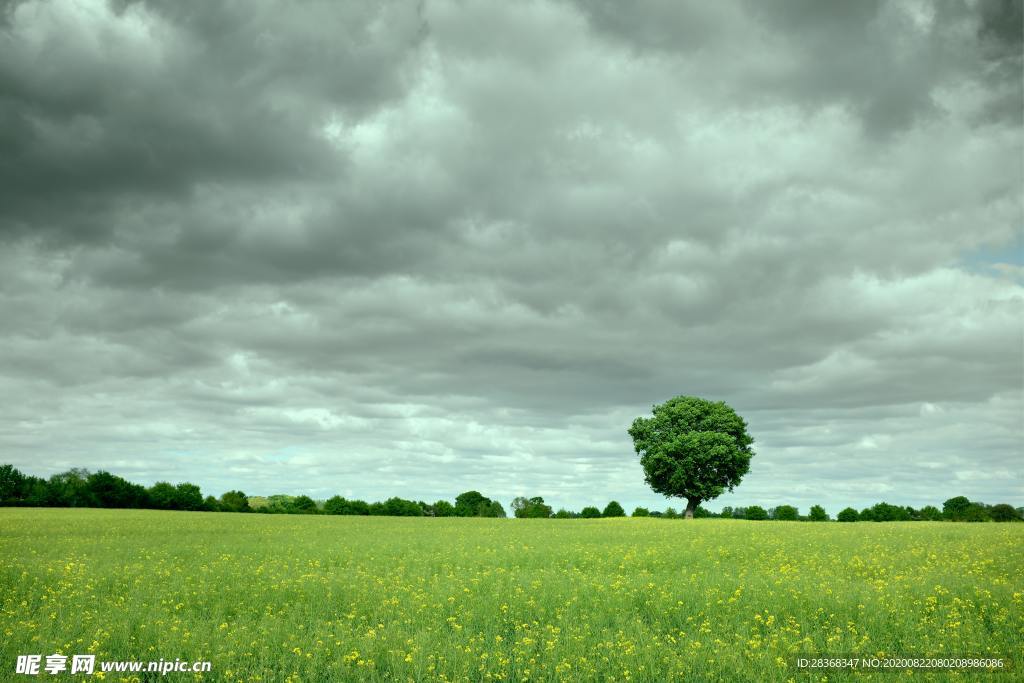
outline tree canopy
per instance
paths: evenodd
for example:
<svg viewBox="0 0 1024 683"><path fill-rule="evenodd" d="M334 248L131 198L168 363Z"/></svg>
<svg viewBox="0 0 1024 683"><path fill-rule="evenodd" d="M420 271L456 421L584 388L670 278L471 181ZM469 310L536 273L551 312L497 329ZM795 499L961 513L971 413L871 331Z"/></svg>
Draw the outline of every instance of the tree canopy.
<svg viewBox="0 0 1024 683"><path fill-rule="evenodd" d="M747 424L728 404L687 396L679 396L653 408L653 417L638 417L628 431L633 440L636 452L640 455L646 481L653 490L667 496L687 499L686 517L691 519L699 504L717 497L727 490L732 491L749 469L753 440L746 431Z"/></svg>

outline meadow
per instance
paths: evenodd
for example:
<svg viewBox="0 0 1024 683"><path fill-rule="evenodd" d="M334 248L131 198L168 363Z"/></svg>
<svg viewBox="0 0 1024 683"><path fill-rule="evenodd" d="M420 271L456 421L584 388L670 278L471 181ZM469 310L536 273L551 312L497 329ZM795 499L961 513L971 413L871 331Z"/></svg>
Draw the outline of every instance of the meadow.
<svg viewBox="0 0 1024 683"><path fill-rule="evenodd" d="M17 654L92 653L99 659L210 660L213 670L208 674L106 675L107 680L325 681L370 680L411 681L563 680L686 681L894 680L890 672L803 673L791 663L795 653L1011 656L1024 652L1024 524L897 523L855 524L643 519L549 520L262 515L124 510L4 508L0 510L0 621L3 679L36 680L13 674ZM1020 680L1020 660L1012 673L916 673L915 680ZM89 677L40 674L44 679L85 680Z"/></svg>

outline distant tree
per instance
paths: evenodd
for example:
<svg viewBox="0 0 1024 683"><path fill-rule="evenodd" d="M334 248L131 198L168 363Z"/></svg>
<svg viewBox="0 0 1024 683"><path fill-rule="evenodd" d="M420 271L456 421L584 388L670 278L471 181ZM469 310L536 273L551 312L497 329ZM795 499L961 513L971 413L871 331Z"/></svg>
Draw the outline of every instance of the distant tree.
<svg viewBox="0 0 1024 683"><path fill-rule="evenodd" d="M24 503L24 498L23 491L26 478L24 474L10 464L5 464L0 467L0 506L5 506L20 505Z"/></svg>
<svg viewBox="0 0 1024 683"><path fill-rule="evenodd" d="M89 471L81 468L73 468L65 472L51 476L48 483L49 493L49 504L56 507L97 507L97 502L90 489L88 482Z"/></svg>
<svg viewBox="0 0 1024 683"><path fill-rule="evenodd" d="M220 501L220 508L225 511L230 512L247 512L251 511L248 498L246 494L239 490L232 490L222 494Z"/></svg>
<svg viewBox="0 0 1024 683"><path fill-rule="evenodd" d="M829 515L821 505L814 505L810 508L808 517L809 521L829 521Z"/></svg>
<svg viewBox="0 0 1024 683"><path fill-rule="evenodd" d="M487 518L504 518L507 516L505 510L499 501L495 500L491 500L488 504L480 507L480 516Z"/></svg>
<svg viewBox="0 0 1024 683"><path fill-rule="evenodd" d="M636 418L628 431L634 442L635 451L640 455L646 481L653 490L664 495L687 499L686 518L692 518L699 504L717 497L727 490L732 491L749 469L753 440L747 433L745 421L723 402L712 402L697 397L679 396L653 408L653 418Z"/></svg>
<svg viewBox="0 0 1024 683"><path fill-rule="evenodd" d="M653 518L661 518L665 516L665 515L666 514L661 511L656 510L650 511L649 516Z"/></svg>
<svg viewBox="0 0 1024 683"><path fill-rule="evenodd" d="M918 511L918 515L921 520L928 521L938 521L942 519L942 512L934 506L930 505L926 505Z"/></svg>
<svg viewBox="0 0 1024 683"><path fill-rule="evenodd" d="M983 503L972 502L963 514L962 521L973 522L982 522L991 521L989 510Z"/></svg>
<svg viewBox="0 0 1024 683"><path fill-rule="evenodd" d="M799 520L799 512L796 507L789 505L780 505L775 508L772 518L779 521L795 521Z"/></svg>
<svg viewBox="0 0 1024 683"><path fill-rule="evenodd" d="M485 497L477 491L468 491L458 495L455 500L455 512L456 516L465 517L471 517L480 516L481 508L490 503L489 499Z"/></svg>
<svg viewBox="0 0 1024 683"><path fill-rule="evenodd" d="M663 514L664 517L670 519L675 519L679 518L679 513L672 507L667 507Z"/></svg>
<svg viewBox="0 0 1024 683"><path fill-rule="evenodd" d="M160 482L156 483L148 489L148 495L155 509L170 510L182 509L177 505L179 504L177 492L176 488L168 482Z"/></svg>
<svg viewBox="0 0 1024 683"><path fill-rule="evenodd" d="M518 497L513 500L512 505L515 517L520 518L546 518L551 516L553 511L550 506L545 504L542 497L534 497L528 498L522 497Z"/></svg>
<svg viewBox="0 0 1024 683"><path fill-rule="evenodd" d="M434 503L433 508L434 516L439 517L449 517L456 516L456 509L452 504L445 500L439 500Z"/></svg>
<svg viewBox="0 0 1024 683"><path fill-rule="evenodd" d="M342 515L349 514L348 509L348 502L345 498L338 495L335 495L325 501L323 507L323 513L330 515Z"/></svg>
<svg viewBox="0 0 1024 683"><path fill-rule="evenodd" d="M315 501L307 495L300 495L291 500L289 512L296 514L316 514L318 511Z"/></svg>
<svg viewBox="0 0 1024 683"><path fill-rule="evenodd" d="M212 512L218 512L223 511L217 498L209 494L203 501L202 510Z"/></svg>
<svg viewBox="0 0 1024 683"><path fill-rule="evenodd" d="M875 516L874 508L864 508L859 514L858 521L878 521Z"/></svg>
<svg viewBox="0 0 1024 683"><path fill-rule="evenodd" d="M943 516L947 519L954 521L962 521L966 514L971 504L970 500L964 496L957 496L946 500L943 504Z"/></svg>
<svg viewBox="0 0 1024 683"><path fill-rule="evenodd" d="M732 518L733 514L733 508L730 506L724 506L721 511L720 517L725 518Z"/></svg>
<svg viewBox="0 0 1024 683"><path fill-rule="evenodd" d="M883 522L890 521L910 521L910 515L905 508L883 502L879 502L871 508L873 521Z"/></svg>
<svg viewBox="0 0 1024 683"><path fill-rule="evenodd" d="M625 511L619 503L613 500L608 503L602 513L602 517L610 518L611 517L625 517Z"/></svg>
<svg viewBox="0 0 1024 683"><path fill-rule="evenodd" d="M859 517L857 510L851 507L846 507L837 516L837 520L840 522L854 522L858 521Z"/></svg>
<svg viewBox="0 0 1024 683"><path fill-rule="evenodd" d="M1003 522L1020 521L1020 518L1013 506L1005 503L1001 503L993 506L990 510L990 515L993 521L998 522Z"/></svg>
<svg viewBox="0 0 1024 683"><path fill-rule="evenodd" d="M599 518L601 517L601 511L597 507L591 506L587 506L582 509L580 513L580 517L588 519Z"/></svg>
<svg viewBox="0 0 1024 683"><path fill-rule="evenodd" d="M700 504L694 511L694 518L704 518L715 517L714 513L709 510Z"/></svg>
<svg viewBox="0 0 1024 683"><path fill-rule="evenodd" d="M733 511L733 519L746 519L746 509L748 508L742 507L736 507Z"/></svg>
<svg viewBox="0 0 1024 683"><path fill-rule="evenodd" d="M632 513L632 517L649 517L650 513L649 509L644 507L636 507Z"/></svg>
<svg viewBox="0 0 1024 683"><path fill-rule="evenodd" d="M177 509L184 510L200 510L204 509L204 500L199 486L186 482L181 482L175 488L176 496L178 501L178 505Z"/></svg>
<svg viewBox="0 0 1024 683"><path fill-rule="evenodd" d="M341 514L365 516L371 514L370 504L362 500L356 499L347 501L347 511ZM377 505L381 505L378 502Z"/></svg>
<svg viewBox="0 0 1024 683"><path fill-rule="evenodd" d="M571 512L561 507L557 512L554 513L553 517L559 519L569 519L575 516Z"/></svg>
<svg viewBox="0 0 1024 683"><path fill-rule="evenodd" d="M145 488L137 484L133 484L122 478L105 471L98 471L89 474L86 481L94 502L98 506L108 508L136 508L147 507L148 502Z"/></svg>
<svg viewBox="0 0 1024 683"><path fill-rule="evenodd" d="M745 519L750 520L765 520L769 518L767 512L763 507L756 505L745 508Z"/></svg>
<svg viewBox="0 0 1024 683"><path fill-rule="evenodd" d="M423 509L417 502L396 497L392 497L383 502L383 514L389 516L423 516Z"/></svg>

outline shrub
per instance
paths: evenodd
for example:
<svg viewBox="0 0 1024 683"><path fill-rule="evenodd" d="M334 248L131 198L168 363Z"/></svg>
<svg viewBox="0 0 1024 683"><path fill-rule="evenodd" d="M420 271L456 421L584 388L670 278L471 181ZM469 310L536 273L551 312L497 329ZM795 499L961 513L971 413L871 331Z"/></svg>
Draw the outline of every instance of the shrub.
<svg viewBox="0 0 1024 683"><path fill-rule="evenodd" d="M1005 503L1001 503L993 506L990 510L990 515L993 521L1002 522L1019 521L1020 519L1016 510L1010 505Z"/></svg>
<svg viewBox="0 0 1024 683"><path fill-rule="evenodd" d="M602 513L602 517L610 518L611 517L625 517L625 512L621 505L615 500L609 502Z"/></svg>
<svg viewBox="0 0 1024 683"><path fill-rule="evenodd" d="M750 506L745 509L745 519L750 520L765 520L769 518L767 512L763 507L756 505Z"/></svg>
<svg viewBox="0 0 1024 683"><path fill-rule="evenodd" d="M788 505L780 505L774 509L773 519L781 521L797 521L799 518L799 513L796 507Z"/></svg>
<svg viewBox="0 0 1024 683"><path fill-rule="evenodd" d="M829 521L829 515L821 505L813 505L810 509L808 519L811 521Z"/></svg>
<svg viewBox="0 0 1024 683"><path fill-rule="evenodd" d="M856 509L851 507L847 507L840 512L837 516L837 520L840 522L857 522L859 519L859 515Z"/></svg>

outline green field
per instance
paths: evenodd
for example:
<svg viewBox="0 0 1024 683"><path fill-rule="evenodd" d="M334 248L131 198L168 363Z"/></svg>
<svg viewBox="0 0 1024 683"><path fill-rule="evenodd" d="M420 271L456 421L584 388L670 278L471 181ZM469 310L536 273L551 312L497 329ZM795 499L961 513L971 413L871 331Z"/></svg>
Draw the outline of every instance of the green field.
<svg viewBox="0 0 1024 683"><path fill-rule="evenodd" d="M140 511L0 508L1 680L90 680L85 675L14 676L17 654L95 654L98 660L210 660L214 669L204 680L286 681L409 680L604 680L627 681L704 680L753 681L821 680L823 675L797 672L788 658L797 653L1013 656L1024 652L1024 524L886 523L847 524L643 519L566 520L346 517ZM1010 680L1022 677L1020 667L1011 674L916 674L919 679ZM107 675L106 680L194 680L195 674L170 673L166 677ZM857 675L857 679L895 679L890 672Z"/></svg>

